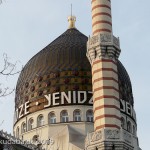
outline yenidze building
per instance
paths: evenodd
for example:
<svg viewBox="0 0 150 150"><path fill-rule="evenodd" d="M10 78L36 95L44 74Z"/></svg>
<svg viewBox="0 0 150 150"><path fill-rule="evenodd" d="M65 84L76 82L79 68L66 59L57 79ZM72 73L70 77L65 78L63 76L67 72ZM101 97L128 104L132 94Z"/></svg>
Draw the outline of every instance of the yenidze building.
<svg viewBox="0 0 150 150"><path fill-rule="evenodd" d="M18 79L16 89L14 123L14 133L15 137L24 141L31 141L41 149L50 150L140 150L138 141L137 132L136 114L134 108L134 101L131 82L128 74L124 66L119 60L119 56L121 51L119 39L114 36L112 31L111 0L91 0L92 10L92 34L89 38L80 32L75 26L76 16L68 16L69 27L65 32L31 58L24 67Z"/></svg>

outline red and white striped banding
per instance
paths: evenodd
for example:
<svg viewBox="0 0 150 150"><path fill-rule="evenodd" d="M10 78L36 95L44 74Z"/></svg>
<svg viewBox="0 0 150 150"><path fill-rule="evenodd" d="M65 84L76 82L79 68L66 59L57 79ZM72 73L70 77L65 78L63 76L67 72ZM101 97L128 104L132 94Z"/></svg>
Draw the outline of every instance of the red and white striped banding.
<svg viewBox="0 0 150 150"><path fill-rule="evenodd" d="M94 98L93 104L94 103L97 101L103 100L106 99L106 98L114 101L115 100L119 102L119 98L115 97L117 96L108 95L104 95L99 97Z"/></svg>
<svg viewBox="0 0 150 150"><path fill-rule="evenodd" d="M106 114L102 115L101 115L97 117L95 117L94 121L95 121L105 118L114 118L120 120L121 118L116 115Z"/></svg>
<svg viewBox="0 0 150 150"><path fill-rule="evenodd" d="M98 78L93 81L93 86L95 82L96 84L97 82L106 80L107 81L115 81L117 84L118 82L119 81L112 77L100 77L102 78Z"/></svg>
<svg viewBox="0 0 150 150"><path fill-rule="evenodd" d="M94 70L92 74L92 76L97 73L101 72L102 71L112 72L116 74L117 74L117 71L111 68L99 68L101 69Z"/></svg>
<svg viewBox="0 0 150 150"><path fill-rule="evenodd" d="M92 27L93 35L95 35L101 33L111 33L112 31L112 25L111 10L111 5L110 0L92 0L91 5L92 3Z"/></svg>
<svg viewBox="0 0 150 150"><path fill-rule="evenodd" d="M119 90L116 88L112 86L104 86L96 88L93 90L93 94L94 93L101 90L108 89L114 90L119 93Z"/></svg>
<svg viewBox="0 0 150 150"><path fill-rule="evenodd" d="M120 108L115 105L103 105L99 106L95 108L94 109L94 114L96 111L100 111L99 110L107 108L112 109L116 109L120 111Z"/></svg>
<svg viewBox="0 0 150 150"><path fill-rule="evenodd" d="M120 110L119 95L118 80L118 76L117 65L116 61L109 59L98 59L94 61L92 65L92 74L93 94L93 105L94 115L94 126L95 130L98 130L104 127L115 128L120 128ZM109 122L113 123L115 124L109 124ZM111 115L110 113L111 111Z"/></svg>
<svg viewBox="0 0 150 150"><path fill-rule="evenodd" d="M120 126L118 126L114 124L106 124L98 126L94 129L97 130L99 130L103 128L107 128L105 127L110 128L115 128L120 129Z"/></svg>
<svg viewBox="0 0 150 150"><path fill-rule="evenodd" d="M101 59L94 61L92 65L92 67L97 64L101 62L111 62L115 65L117 65L117 64L114 60L106 59Z"/></svg>
<svg viewBox="0 0 150 150"><path fill-rule="evenodd" d="M92 75L93 95L93 101L94 121L94 130L98 130L102 128L115 128L120 129L120 110L119 95L118 78L118 74L117 63L115 60L107 58L97 58L92 61ZM96 35L103 34L112 35L112 27L111 6L111 1L109 0L93 0L91 1L92 9L92 31L94 36Z"/></svg>

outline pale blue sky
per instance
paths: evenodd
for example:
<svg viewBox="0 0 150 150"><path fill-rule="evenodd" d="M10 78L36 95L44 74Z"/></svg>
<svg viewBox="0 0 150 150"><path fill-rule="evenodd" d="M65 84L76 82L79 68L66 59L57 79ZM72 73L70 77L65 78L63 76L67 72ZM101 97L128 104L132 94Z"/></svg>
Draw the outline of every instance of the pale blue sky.
<svg viewBox="0 0 150 150"><path fill-rule="evenodd" d="M87 36L91 34L91 27L90 0L27 0L5 0L4 2L0 7L0 62L2 65L2 57L3 53L7 53L11 61L19 60L21 62L18 67L25 65L30 58L66 30L68 26L67 17L70 13L70 4L73 3L73 13L77 18L76 27ZM149 86L150 82L150 62L150 48L149 50L150 38L149 36L150 32L150 1L148 0L112 0L113 28L114 35L120 37L121 47L122 51L120 59L126 68L130 76L132 82L135 105L135 109L137 114L138 132L140 145L143 150L149 150L150 109L150 103L149 96L150 90ZM0 98L0 124L4 119L4 123L0 126L0 129L4 129L5 131L12 132L12 128L14 104L14 94L6 98ZM13 87L16 85L17 77L11 78L1 78L4 84Z"/></svg>

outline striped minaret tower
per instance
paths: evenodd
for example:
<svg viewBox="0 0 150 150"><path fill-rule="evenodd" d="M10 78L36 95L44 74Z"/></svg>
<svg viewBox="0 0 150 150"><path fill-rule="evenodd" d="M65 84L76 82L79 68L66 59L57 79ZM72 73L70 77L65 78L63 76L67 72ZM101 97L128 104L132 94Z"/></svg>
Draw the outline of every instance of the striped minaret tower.
<svg viewBox="0 0 150 150"><path fill-rule="evenodd" d="M91 64L92 68L92 76L93 90L94 102L93 100L94 108L94 127L95 131L99 130L103 128L118 129L120 129L121 122L120 121L120 108L119 97L118 80L117 63L118 57L120 53L119 42L119 40L113 36L112 31L111 5L111 1L109 0L92 0L92 24L93 36L89 38L87 55Z"/></svg>
<svg viewBox="0 0 150 150"><path fill-rule="evenodd" d="M117 63L120 52L119 39L113 36L112 27L111 4L111 0L91 0L92 8L92 31L93 35L88 39L87 48L87 56L91 64L92 70L93 97L94 124L94 128L95 132L92 135L92 140L98 140L95 138L101 138L101 145L100 142L96 148L99 150L104 150L106 146L112 150L116 143L112 144L106 144L106 142L110 140L108 137L113 136L114 139L119 139L120 134L121 122L119 95L118 78ZM86 150L93 150L93 145L97 145L92 143L92 146L87 145Z"/></svg>
<svg viewBox="0 0 150 150"><path fill-rule="evenodd" d="M91 65L92 71L93 100L94 125L94 132L88 133L85 142L85 150L142 150L139 148L138 139L135 129L136 125L136 120L133 116L134 109L132 105L127 102L123 101L120 97L118 73L118 62L119 64L118 58L121 52L119 38L113 37L112 27L111 4L111 0L91 0L92 8L92 36L88 38L87 47L87 56ZM132 116L128 115L132 114Z"/></svg>

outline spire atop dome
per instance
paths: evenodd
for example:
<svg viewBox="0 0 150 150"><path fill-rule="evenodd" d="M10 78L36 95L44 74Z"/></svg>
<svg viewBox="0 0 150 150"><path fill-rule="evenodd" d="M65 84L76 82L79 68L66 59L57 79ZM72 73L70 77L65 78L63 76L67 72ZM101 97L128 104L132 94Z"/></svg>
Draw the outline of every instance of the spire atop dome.
<svg viewBox="0 0 150 150"><path fill-rule="evenodd" d="M74 16L72 16L72 3L71 6L71 16L68 17L69 27L69 29L74 28L75 28L76 17Z"/></svg>

